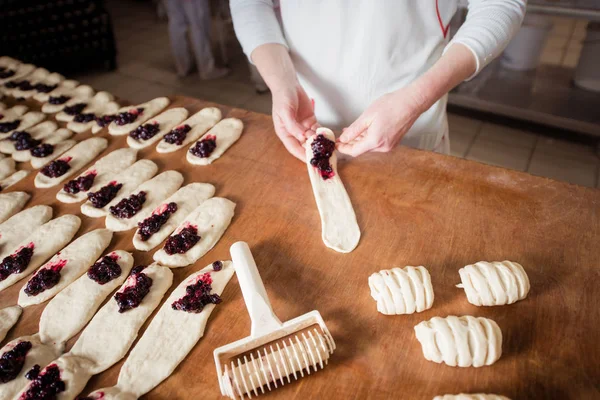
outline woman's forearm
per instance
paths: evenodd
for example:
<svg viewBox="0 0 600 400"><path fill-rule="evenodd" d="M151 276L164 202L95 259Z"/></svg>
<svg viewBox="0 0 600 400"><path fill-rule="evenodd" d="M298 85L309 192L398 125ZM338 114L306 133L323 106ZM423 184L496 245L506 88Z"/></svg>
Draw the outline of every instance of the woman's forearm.
<svg viewBox="0 0 600 400"><path fill-rule="evenodd" d="M280 44L269 43L261 45L254 50L251 55L252 61L258 69L265 82L273 94L274 93L295 86L298 82L295 68L288 52L287 48Z"/></svg>

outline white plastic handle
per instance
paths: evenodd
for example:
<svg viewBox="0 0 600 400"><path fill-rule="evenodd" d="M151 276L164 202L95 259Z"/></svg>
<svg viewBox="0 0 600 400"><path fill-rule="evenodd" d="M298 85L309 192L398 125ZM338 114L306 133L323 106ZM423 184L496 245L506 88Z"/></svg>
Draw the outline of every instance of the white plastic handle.
<svg viewBox="0 0 600 400"><path fill-rule="evenodd" d="M282 324L273 311L266 291L248 244L244 242L236 242L231 246L230 251L233 263L251 321L251 337L256 338L264 335L281 328Z"/></svg>

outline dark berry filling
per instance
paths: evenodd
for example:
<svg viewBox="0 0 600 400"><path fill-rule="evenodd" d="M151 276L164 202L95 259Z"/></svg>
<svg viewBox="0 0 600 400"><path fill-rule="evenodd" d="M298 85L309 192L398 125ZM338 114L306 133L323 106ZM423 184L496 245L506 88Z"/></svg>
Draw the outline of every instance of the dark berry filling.
<svg viewBox="0 0 600 400"><path fill-rule="evenodd" d="M91 172L72 180L65 184L63 190L70 194L76 194L82 191L88 191L91 187L97 174L95 171L91 171Z"/></svg>
<svg viewBox="0 0 600 400"><path fill-rule="evenodd" d="M60 280L61 276L60 272L67 262L66 260L58 260L47 267L40 270L30 279L25 288L24 291L28 296L35 296L55 286Z"/></svg>
<svg viewBox="0 0 600 400"><path fill-rule="evenodd" d="M206 158L210 156L217 146L216 141L216 137L212 135L208 135L206 138L196 143L196 145L190 149L190 153L197 157L202 158Z"/></svg>
<svg viewBox="0 0 600 400"><path fill-rule="evenodd" d="M144 298L150 291L153 282L152 279L142 272L132 275L130 279L134 280L133 284L126 287L121 291L117 292L114 297L119 307L119 312L122 313L130 309L138 307Z"/></svg>
<svg viewBox="0 0 600 400"><path fill-rule="evenodd" d="M33 380L38 377L40 372L41 368L39 364L35 364L25 375L25 378L29 380Z"/></svg>
<svg viewBox="0 0 600 400"><path fill-rule="evenodd" d="M144 109L142 108L136 108L138 109L134 109L124 112L118 114L115 119L115 123L120 126L126 125L131 123L135 121L138 117L139 115L143 113Z"/></svg>
<svg viewBox="0 0 600 400"><path fill-rule="evenodd" d="M83 123L87 123L95 120L96 117L95 114L91 113L81 113L74 116L74 122Z"/></svg>
<svg viewBox="0 0 600 400"><path fill-rule="evenodd" d="M43 143L31 149L30 151L33 157L39 158L43 158L48 156L54 152L54 145L46 143Z"/></svg>
<svg viewBox="0 0 600 400"><path fill-rule="evenodd" d="M14 380L19 374L25 362L26 355L32 347L31 341L21 341L10 350L5 352L0 358L0 382L5 383Z"/></svg>
<svg viewBox="0 0 600 400"><path fill-rule="evenodd" d="M51 104L56 105L60 105L66 103L69 99L70 101L71 97L63 95L59 95L61 96L50 96L48 102Z"/></svg>
<svg viewBox="0 0 600 400"><path fill-rule="evenodd" d="M0 123L0 133L7 133L15 129L17 129L20 124L21 120L15 120L13 121Z"/></svg>
<svg viewBox="0 0 600 400"><path fill-rule="evenodd" d="M334 172L329 160L335 149L335 142L328 139L320 133L311 144L311 148L313 153L313 157L310 161L311 165L317 168L321 177L325 180L332 178L334 176Z"/></svg>
<svg viewBox="0 0 600 400"><path fill-rule="evenodd" d="M26 80L21 80L23 81L14 82L10 82L10 87L8 84L4 86L8 87L6 88L17 88L22 91L29 91L34 89L34 87L30 82Z"/></svg>
<svg viewBox="0 0 600 400"><path fill-rule="evenodd" d="M27 390L21 395L20 400L56 400L58 394L66 390L66 384L61 380L60 371L56 364L51 364L41 373L33 379Z"/></svg>
<svg viewBox="0 0 600 400"><path fill-rule="evenodd" d="M131 137L138 140L148 140L155 136L160 130L158 123L154 122L155 123L148 123L140 126L130 133Z"/></svg>
<svg viewBox="0 0 600 400"><path fill-rule="evenodd" d="M103 285L115 279L121 275L122 271L120 266L117 262L118 256L114 254L110 254L97 261L87 272L87 276L98 284Z"/></svg>
<svg viewBox="0 0 600 400"><path fill-rule="evenodd" d="M146 194L143 190L137 194L133 194L127 198L124 198L115 205L109 208L110 213L116 217L121 218L128 219L132 217L138 213L142 208L146 200Z"/></svg>
<svg viewBox="0 0 600 400"><path fill-rule="evenodd" d="M145 265L140 265L133 267L131 271L130 272L129 276L133 276L138 274L142 272L147 266Z"/></svg>
<svg viewBox="0 0 600 400"><path fill-rule="evenodd" d="M142 241L146 241L155 233L159 231L161 227L165 224L173 213L177 211L177 204L174 202L172 202L167 204L163 204L160 209L149 217L139 223L138 224L139 232Z"/></svg>
<svg viewBox="0 0 600 400"><path fill-rule="evenodd" d="M95 118L96 122L99 127L103 128L107 126L116 119L116 115L103 115L105 116L97 117Z"/></svg>
<svg viewBox="0 0 600 400"><path fill-rule="evenodd" d="M15 131L11 133L11 134L7 139L11 141L17 141L22 137L26 136L30 136L31 135L27 132L25 131Z"/></svg>
<svg viewBox="0 0 600 400"><path fill-rule="evenodd" d="M96 208L101 208L105 206L113 200L123 185L112 180L108 185L104 186L96 192L87 194L88 198L92 204Z"/></svg>
<svg viewBox="0 0 600 400"><path fill-rule="evenodd" d="M188 133L192 128L186 124L172 129L169 133L165 135L164 139L167 143L172 144L180 145L184 142L186 137Z"/></svg>
<svg viewBox="0 0 600 400"><path fill-rule="evenodd" d="M15 75L16 71L14 70L3 68L0 72L0 79L6 79L11 77Z"/></svg>
<svg viewBox="0 0 600 400"><path fill-rule="evenodd" d="M31 135L27 132L19 132L20 134L16 140L14 145L16 150L20 151L24 150L28 150L37 146L42 142L39 140L33 139Z"/></svg>
<svg viewBox="0 0 600 400"><path fill-rule="evenodd" d="M48 93L52 91L58 87L58 85L54 84L55 85L50 85L41 83L37 83L39 84L34 85L34 89L38 92L44 93Z"/></svg>
<svg viewBox="0 0 600 400"><path fill-rule="evenodd" d="M47 165L39 171L44 175L51 178L56 178L61 176L65 174L71 167L69 164L71 158L68 157L63 159L54 160Z"/></svg>
<svg viewBox="0 0 600 400"><path fill-rule="evenodd" d="M200 313L207 304L219 304L222 300L218 294L211 294L212 288L212 279L209 273L206 273L200 276L196 283L186 287L186 295L172 304L172 309L194 313Z"/></svg>
<svg viewBox="0 0 600 400"><path fill-rule="evenodd" d="M2 281L12 274L17 274L22 272L26 269L30 262L34 252L34 244L30 243L29 245L21 248L15 252L15 253L4 258L0 264L0 281Z"/></svg>
<svg viewBox="0 0 600 400"><path fill-rule="evenodd" d="M218 271L222 270L223 266L223 263L220 261L214 261L212 265L214 271Z"/></svg>
<svg viewBox="0 0 600 400"><path fill-rule="evenodd" d="M196 244L201 238L197 233L197 228L191 225L184 228L177 234L170 236L167 240L165 244L164 248L167 254L171 255L176 254L182 254L186 252Z"/></svg>
<svg viewBox="0 0 600 400"><path fill-rule="evenodd" d="M73 105L65 107L63 110L67 115L74 116L81 113L87 107L87 103L78 103Z"/></svg>

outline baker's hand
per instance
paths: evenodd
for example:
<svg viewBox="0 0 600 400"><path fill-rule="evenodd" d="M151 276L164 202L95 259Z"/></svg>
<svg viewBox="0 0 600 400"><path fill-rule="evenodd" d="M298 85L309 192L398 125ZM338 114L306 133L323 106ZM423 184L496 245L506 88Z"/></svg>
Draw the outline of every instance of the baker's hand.
<svg viewBox="0 0 600 400"><path fill-rule="evenodd" d="M383 96L378 99L367 108L354 123L344 130L338 141L337 147L340 152L355 157L370 151L377 152L387 152L393 149L401 140L424 110L421 101L411 88L407 87Z"/></svg>
<svg viewBox="0 0 600 400"><path fill-rule="evenodd" d="M288 151L303 162L305 161L305 151L302 146L308 137L315 133L315 131L318 126L314 112L313 105L311 100L298 82L281 90L273 91L273 103L272 114L275 130L278 136Z"/></svg>

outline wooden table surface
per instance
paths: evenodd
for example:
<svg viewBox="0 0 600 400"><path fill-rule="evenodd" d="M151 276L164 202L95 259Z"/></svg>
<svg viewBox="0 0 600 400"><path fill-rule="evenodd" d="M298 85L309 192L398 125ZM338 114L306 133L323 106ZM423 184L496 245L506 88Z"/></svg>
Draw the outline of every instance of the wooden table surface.
<svg viewBox="0 0 600 400"><path fill-rule="evenodd" d="M193 266L175 270L173 288L189 275L217 259L229 259L229 246L240 239L250 244L277 315L284 321L315 309L321 312L338 346L326 369L264 396L273 399L343 398L348 399L383 398L432 399L435 395L464 392L500 393L514 399L600 399L600 347L598 340L600 317L600 191L436 154L400 147L388 154L371 154L339 163L339 171L354 206L363 236L356 250L346 255L327 249L321 241L320 222L305 166L289 155L274 134L270 116L220 106L224 116L240 117L246 126L241 139L211 166L195 167L185 163L185 150L161 156L152 147L142 150L139 156L156 161L162 171L173 168L185 174L185 182L209 182L217 187L216 194L237 202L236 214L228 230L215 248ZM230 282L208 324L205 335L172 376L144 397L150 399L211 399L220 397L212 349L250 335L250 323L235 276ZM495 365L481 368L455 368L426 361L412 329L419 321L446 315L469 315L493 318L503 332L503 355ZM469 304L463 291L454 286L459 282L458 269L472 262L506 260L522 263L531 279L531 290L527 299L506 307L476 307ZM378 313L367 283L368 276L377 270L423 264L431 273L435 294L432 310L407 316L385 316ZM34 196L28 205L52 204L56 216L79 211L79 205L65 205L54 200L58 189L33 190L33 174L12 189L26 190ZM43 305L28 307L7 340L36 332ZM85 392L115 384L122 362L90 380ZM109 249L133 250L132 231L116 234ZM184 106L192 113L211 103L175 96L171 106ZM0 294L0 307L14 304L23 281ZM79 234L103 226L104 220L85 217ZM125 137L111 137L107 152L126 145ZM136 264L151 263L151 253L134 252Z"/></svg>

